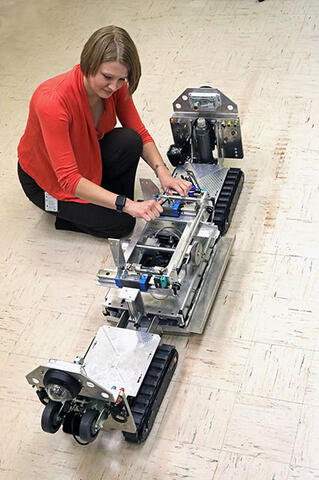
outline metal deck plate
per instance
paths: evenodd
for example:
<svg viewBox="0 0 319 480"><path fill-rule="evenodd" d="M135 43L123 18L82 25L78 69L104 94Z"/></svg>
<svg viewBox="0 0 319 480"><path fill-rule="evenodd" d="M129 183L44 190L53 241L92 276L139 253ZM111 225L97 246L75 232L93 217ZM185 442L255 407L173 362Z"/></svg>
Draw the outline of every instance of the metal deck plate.
<svg viewBox="0 0 319 480"><path fill-rule="evenodd" d="M86 355L83 367L87 376L102 387L112 390L124 387L126 396L136 396L141 384L160 341L159 335L108 326L102 326L99 330Z"/></svg>
<svg viewBox="0 0 319 480"><path fill-rule="evenodd" d="M203 283L198 296L194 304L194 309L190 314L190 318L187 327L183 328L177 326L159 325L157 332L164 334L169 334L188 335L192 333L200 334L203 332L216 296L228 262L235 239L235 237L222 237L218 242L213 256L210 263L205 272L203 278Z"/></svg>
<svg viewBox="0 0 319 480"><path fill-rule="evenodd" d="M207 190L211 196L217 199L223 184L226 176L229 169L221 166L212 164L190 163L188 162L181 166L177 166L175 170L174 176L187 176L187 170L192 171L199 184L201 188Z"/></svg>
<svg viewBox="0 0 319 480"><path fill-rule="evenodd" d="M201 290L194 308L191 314L189 323L187 329L188 333L194 333L201 334L203 331L211 310L214 301L216 296L227 265L230 257L231 251L236 237L222 237L218 243L211 264L205 273L205 277L203 280L203 287Z"/></svg>

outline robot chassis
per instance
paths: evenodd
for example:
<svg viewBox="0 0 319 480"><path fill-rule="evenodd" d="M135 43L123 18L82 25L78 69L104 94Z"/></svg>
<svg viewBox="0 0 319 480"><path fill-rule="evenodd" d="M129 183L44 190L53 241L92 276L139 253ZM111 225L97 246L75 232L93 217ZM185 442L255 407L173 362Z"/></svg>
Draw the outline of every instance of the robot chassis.
<svg viewBox="0 0 319 480"><path fill-rule="evenodd" d="M81 444L88 444L96 438L100 430L121 429L126 440L139 443L146 439L150 431L177 364L178 354L174 346L159 343L163 334L179 334L202 333L229 258L234 239L225 235L243 185L243 172L238 168L225 168L219 163L225 158L243 158L243 152L237 106L220 91L211 87L187 88L173 103L174 112L170 120L174 142L167 155L175 169L173 175L190 180L193 186L186 198L175 193L161 193L154 183L147 179L140 179L144 199L162 200L163 212L160 217L147 223L141 233L134 233L125 249L120 240L109 239L110 246L116 268L99 270L98 283L109 288L104 305L109 324L101 327L83 357L77 357L73 363L52 359L36 368L25 377L35 389L40 400L45 406L40 424L45 432L56 433L62 424L63 432L70 434Z"/></svg>

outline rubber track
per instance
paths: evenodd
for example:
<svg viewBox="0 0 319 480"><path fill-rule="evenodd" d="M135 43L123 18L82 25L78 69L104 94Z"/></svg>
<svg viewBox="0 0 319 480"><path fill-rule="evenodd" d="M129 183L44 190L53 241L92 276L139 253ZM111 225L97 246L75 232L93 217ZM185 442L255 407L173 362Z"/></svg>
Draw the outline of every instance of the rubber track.
<svg viewBox="0 0 319 480"><path fill-rule="evenodd" d="M170 366L175 355L177 360L177 352L174 346L162 344L158 347L155 353L148 370L137 395L132 401L130 405L131 411L137 428L136 433L123 432L125 439L130 442L139 443L146 439L153 425L156 416L176 366L177 362L176 360L172 366ZM147 433L143 432L145 425L148 428Z"/></svg>
<svg viewBox="0 0 319 480"><path fill-rule="evenodd" d="M215 206L214 217L213 221L218 227L222 234L226 233L235 208L240 194L243 182L244 176L242 170L238 168L230 168L227 173L221 190Z"/></svg>

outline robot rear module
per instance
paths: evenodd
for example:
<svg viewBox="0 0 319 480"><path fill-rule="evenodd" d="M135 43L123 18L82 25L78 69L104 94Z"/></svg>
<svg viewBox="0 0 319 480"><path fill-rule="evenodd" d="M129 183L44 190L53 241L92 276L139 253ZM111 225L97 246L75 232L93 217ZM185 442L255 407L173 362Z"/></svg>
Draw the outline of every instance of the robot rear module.
<svg viewBox="0 0 319 480"><path fill-rule="evenodd" d="M81 444L91 443L101 430L121 429L126 440L139 443L146 439L150 431L177 364L178 354L174 346L161 343L161 334L202 334L229 259L234 239L226 235L243 183L243 172L238 168L225 168L220 164L224 158L243 158L243 152L237 106L220 91L211 87L187 88L173 103L174 112L170 120L174 142L167 154L171 164L175 167L173 175L190 181L192 186L188 196L181 196L174 192L161 192L150 179L140 179L144 200L153 198L162 201L163 211L160 217L145 224L141 232L134 233L126 245L119 240L109 239L115 268L99 270L97 277L99 284L109 289L104 302L104 310L108 323L100 328L83 357L77 357L73 363L52 359L36 368L26 376L28 382L34 387L41 402L45 405L41 421L44 432L55 433L62 426L64 432L72 435Z"/></svg>

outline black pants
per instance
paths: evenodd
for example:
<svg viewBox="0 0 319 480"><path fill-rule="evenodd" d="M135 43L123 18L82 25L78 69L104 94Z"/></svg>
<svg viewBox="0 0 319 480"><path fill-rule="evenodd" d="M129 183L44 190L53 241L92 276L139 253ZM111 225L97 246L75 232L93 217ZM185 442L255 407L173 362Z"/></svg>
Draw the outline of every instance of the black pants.
<svg viewBox="0 0 319 480"><path fill-rule="evenodd" d="M136 131L126 128L117 128L106 134L100 142L103 172L101 186L117 194L123 194L132 200L134 197L134 187L136 171L143 146L141 137ZM127 214L96 205L67 201L58 201L58 211L55 225L57 229L77 231L105 238L120 238L130 233L135 225L135 219ZM23 189L27 197L38 207L45 211L44 190L39 187L34 179L24 172L18 162L18 176Z"/></svg>

